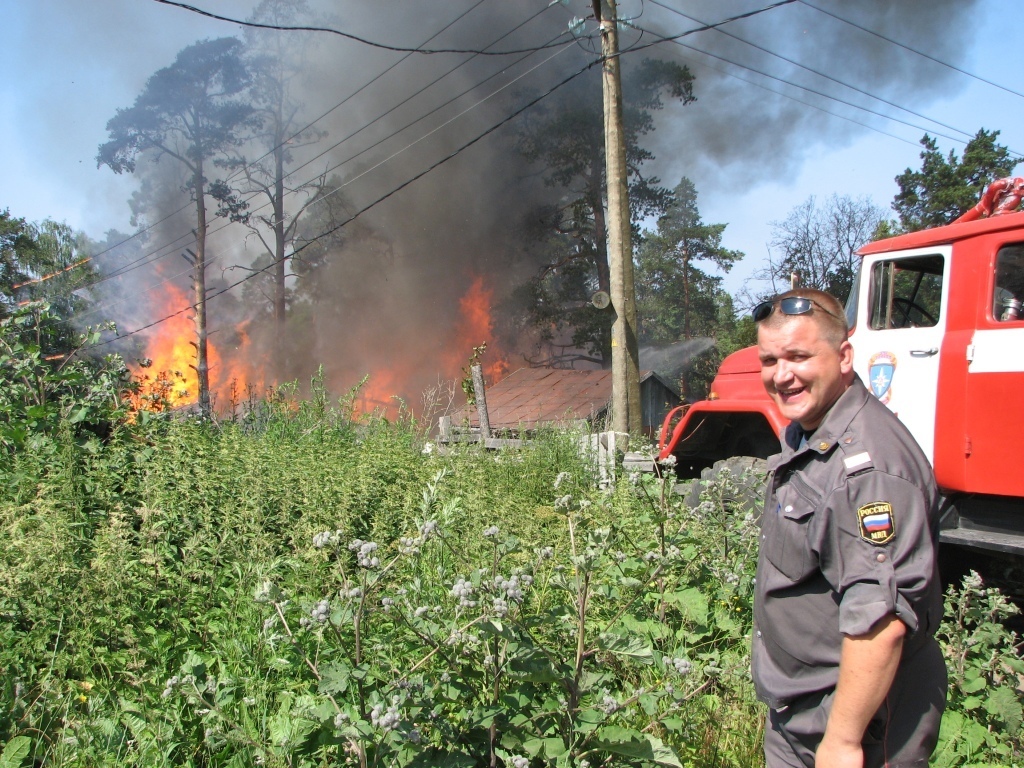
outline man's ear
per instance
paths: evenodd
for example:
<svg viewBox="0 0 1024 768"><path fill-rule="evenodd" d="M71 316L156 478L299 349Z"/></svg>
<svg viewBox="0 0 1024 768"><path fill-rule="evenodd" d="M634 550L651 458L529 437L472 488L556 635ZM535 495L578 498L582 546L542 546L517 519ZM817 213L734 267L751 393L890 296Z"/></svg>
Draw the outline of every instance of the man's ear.
<svg viewBox="0 0 1024 768"><path fill-rule="evenodd" d="M844 376L853 373L853 357L854 351L851 343L847 340L842 342L839 349L841 372Z"/></svg>

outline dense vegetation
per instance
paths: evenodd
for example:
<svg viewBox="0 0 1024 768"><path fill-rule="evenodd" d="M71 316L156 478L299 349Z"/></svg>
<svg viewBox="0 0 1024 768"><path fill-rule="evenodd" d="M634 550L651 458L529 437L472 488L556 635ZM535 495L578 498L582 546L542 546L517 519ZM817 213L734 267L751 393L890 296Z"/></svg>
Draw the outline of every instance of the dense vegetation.
<svg viewBox="0 0 1024 768"><path fill-rule="evenodd" d="M347 399L333 404L315 381L308 398L284 390L224 423L163 415L127 419L117 361L107 361L106 374L68 364L56 370L35 359L30 334L11 344L12 324L25 313L5 320L0 391L19 393L4 400L5 423L20 425L0 449L0 765L261 765L578 766L617 765L758 766L763 711L752 695L747 656L757 529L753 514L736 511L729 477L708 488L692 510L654 476L623 476L604 489L571 433L546 434L525 450L489 453L472 446L441 452L408 413L395 420L354 417ZM1001 620L1015 610L973 576L950 593L943 634L953 684L937 765L1004 765L1021 759L1021 660Z"/></svg>

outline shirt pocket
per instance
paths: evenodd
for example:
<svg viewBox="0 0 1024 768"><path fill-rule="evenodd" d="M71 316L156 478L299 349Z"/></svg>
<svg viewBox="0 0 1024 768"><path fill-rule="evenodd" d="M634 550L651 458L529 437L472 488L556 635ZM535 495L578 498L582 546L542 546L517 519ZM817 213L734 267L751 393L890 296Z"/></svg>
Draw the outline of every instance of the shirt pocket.
<svg viewBox="0 0 1024 768"><path fill-rule="evenodd" d="M811 530L817 505L815 496L805 484L794 475L776 490L776 509L766 509L765 513L769 518L765 523L765 556L777 569L793 582L799 581L818 569L818 558L812 546Z"/></svg>

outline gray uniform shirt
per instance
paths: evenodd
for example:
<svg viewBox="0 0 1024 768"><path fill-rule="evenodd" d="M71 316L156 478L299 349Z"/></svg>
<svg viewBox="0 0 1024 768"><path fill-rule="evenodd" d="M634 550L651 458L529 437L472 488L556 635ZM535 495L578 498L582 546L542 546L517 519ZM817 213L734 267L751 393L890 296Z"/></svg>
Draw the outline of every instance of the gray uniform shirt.
<svg viewBox="0 0 1024 768"><path fill-rule="evenodd" d="M936 566L937 520L937 492L931 467L907 428L857 380L843 394L802 446L800 425L791 424L784 435L783 452L769 460L770 479L764 514L755 593L755 621L751 668L758 697L774 709L785 706L802 696L836 687L843 636L866 633L879 619L894 613L908 627L901 667L927 643L932 643L942 615L942 594Z"/></svg>

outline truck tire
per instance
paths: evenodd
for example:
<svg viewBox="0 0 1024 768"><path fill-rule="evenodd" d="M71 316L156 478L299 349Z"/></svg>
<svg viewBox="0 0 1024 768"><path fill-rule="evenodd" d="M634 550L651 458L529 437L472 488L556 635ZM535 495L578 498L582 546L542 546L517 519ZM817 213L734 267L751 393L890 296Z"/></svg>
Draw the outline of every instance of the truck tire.
<svg viewBox="0 0 1024 768"><path fill-rule="evenodd" d="M713 466L702 470L700 478L692 481L685 495L685 504L692 509L699 504L701 494L707 484L715 480L725 471L729 472L737 488L735 495L731 495L725 499L736 503L738 513L744 515L749 512L759 517L763 507L766 488L767 462L763 459L749 456L735 456L715 462Z"/></svg>

